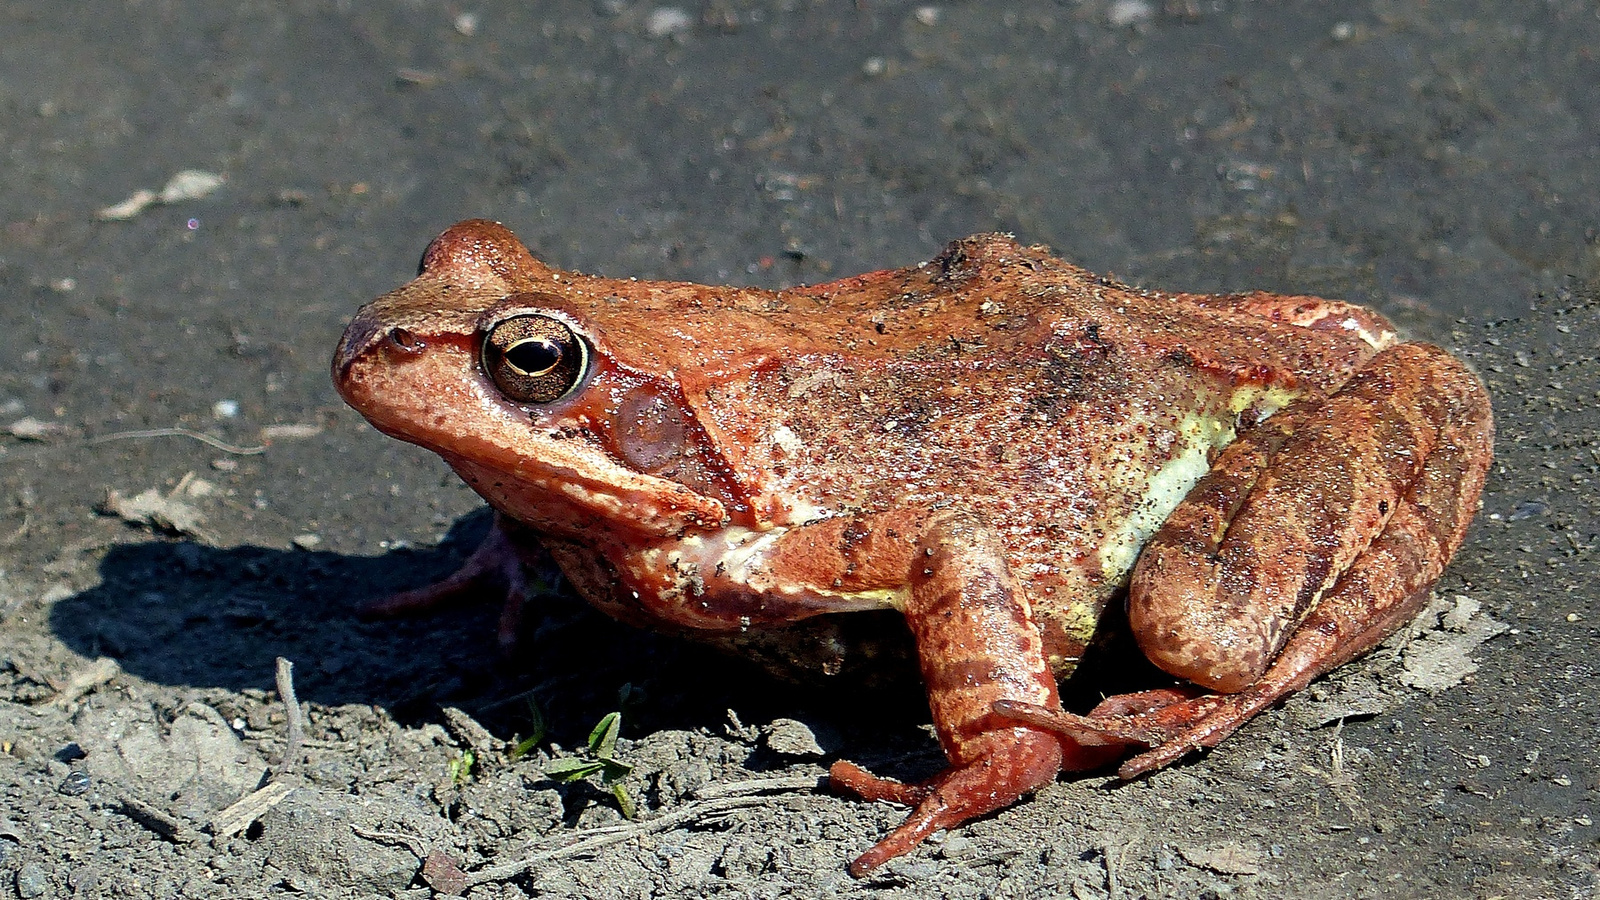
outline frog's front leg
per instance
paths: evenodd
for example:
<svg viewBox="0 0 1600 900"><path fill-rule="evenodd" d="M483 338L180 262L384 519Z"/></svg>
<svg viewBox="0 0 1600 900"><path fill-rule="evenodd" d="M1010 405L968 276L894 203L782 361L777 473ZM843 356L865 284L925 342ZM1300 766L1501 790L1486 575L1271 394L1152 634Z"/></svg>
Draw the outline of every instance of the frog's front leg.
<svg viewBox="0 0 1600 900"><path fill-rule="evenodd" d="M910 850L931 834L1007 806L1053 779L1060 769L1092 767L1117 751L1093 734L1084 743L996 715L994 705L1001 700L1026 703L1047 709L1060 709L1055 678L1047 663L1029 600L1018 588L1002 554L998 536L989 528L951 514L917 516L888 513L861 518L829 520L799 529L768 561L782 572L788 559L812 581L848 588L897 582L903 589L899 603L918 647L921 669L939 740L950 764L944 772L924 782L912 785L876 777L850 762L835 762L829 773L831 785L867 799L881 799L915 806L905 822L850 865L857 877Z"/></svg>
<svg viewBox="0 0 1600 900"><path fill-rule="evenodd" d="M395 617L430 610L478 596L500 596L504 598L497 629L497 639L502 650L509 651L515 646L525 608L536 593L536 586L529 583L527 573L549 568L549 560L539 540L511 519L497 512L490 531L483 541L456 571L437 582L370 601L362 605L361 614L371 617Z"/></svg>
<svg viewBox="0 0 1600 900"><path fill-rule="evenodd" d="M1168 691L1149 698L1136 713L1100 708L1085 718L1019 703L999 707L1020 720L1075 735L1102 734L1153 746L1121 767L1124 778L1167 765L1193 749L1215 745L1249 718L1318 676L1366 652L1414 616L1467 532L1491 460L1493 427L1488 399L1477 377L1437 347L1402 343L1376 355L1333 395L1294 403L1231 445L1145 548L1131 578L1129 620L1144 652L1166 671L1212 691Z"/></svg>

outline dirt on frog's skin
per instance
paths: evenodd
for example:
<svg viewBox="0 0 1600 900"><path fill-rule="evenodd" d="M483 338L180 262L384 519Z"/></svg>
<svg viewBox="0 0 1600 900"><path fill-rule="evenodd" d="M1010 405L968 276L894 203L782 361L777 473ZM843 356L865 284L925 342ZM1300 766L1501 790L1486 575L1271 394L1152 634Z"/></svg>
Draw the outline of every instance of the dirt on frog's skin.
<svg viewBox="0 0 1600 900"><path fill-rule="evenodd" d="M436 889L483 897L1590 897L1597 889L1596 543L1600 541L1600 309L1595 300L1600 175L1594 4L1114 2L978 4L485 3L445 6L443 5L0 3L0 140L7 157L0 223L0 897L429 897ZM1495 396L1499 451L1478 522L1417 628L1254 721L1216 750L1128 785L1097 776L1061 780L1020 805L960 829L856 883L843 867L904 815L807 788L836 757L913 779L943 765L916 686L798 688L674 640L633 632L559 596L531 617L514 660L497 656L490 606L386 623L361 620L360 602L449 571L485 528L477 500L429 454L377 435L333 396L325 365L355 306L405 281L432 235L470 215L502 218L553 264L614 274L779 286L926 260L948 239L998 229L1125 280L1173 289L1308 292L1372 303L1475 365ZM543 774L553 759L580 756L595 721L621 706L626 720L615 752L641 819L629 825L596 779L558 785ZM304 715L296 745L273 679L277 657L291 660ZM538 700L548 739L514 760L505 747L537 727L526 697ZM1070 687L1081 702L1133 674Z"/></svg>

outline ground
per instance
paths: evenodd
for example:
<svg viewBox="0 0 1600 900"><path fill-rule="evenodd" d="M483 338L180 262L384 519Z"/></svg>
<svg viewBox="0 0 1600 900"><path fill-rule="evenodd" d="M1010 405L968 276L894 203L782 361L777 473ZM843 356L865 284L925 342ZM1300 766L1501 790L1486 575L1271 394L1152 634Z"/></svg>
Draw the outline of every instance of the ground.
<svg viewBox="0 0 1600 900"><path fill-rule="evenodd" d="M0 0L0 227L0 897L427 897L436 889L486 897L1590 897L1596 893L1597 710L1592 694L1600 472L1600 164L1600 17L1591 3L1385 2L753 3L205 4L189 0L52 4ZM456 218L498 217L554 264L611 274L778 286L917 262L973 231L1008 230L1090 268L1154 288L1310 292L1369 303L1465 357L1489 382L1499 421L1498 455L1478 522L1418 626L1183 765L1125 785L1105 775L1062 779L1028 802L953 832L859 883L843 867L904 814L814 790L832 758L914 778L941 763L916 686L792 686L691 645L628 630L559 595L546 601L509 658L496 650L492 604L388 623L361 619L361 602L448 571L486 526L477 501L433 456L381 437L337 401L326 359L354 307L408 278L426 241ZM594 779L560 786L544 774L553 759L580 756L594 723L621 708L622 785L641 807L638 832L583 832L622 823L615 797ZM305 733L296 737L274 680L277 658L292 661ZM506 747L538 729L546 736L519 756Z"/></svg>

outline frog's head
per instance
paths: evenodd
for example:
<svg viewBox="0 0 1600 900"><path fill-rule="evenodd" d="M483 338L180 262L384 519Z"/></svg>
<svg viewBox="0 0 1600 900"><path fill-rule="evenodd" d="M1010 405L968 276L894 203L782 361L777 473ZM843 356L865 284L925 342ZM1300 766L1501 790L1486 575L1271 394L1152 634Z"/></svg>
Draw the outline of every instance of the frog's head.
<svg viewBox="0 0 1600 900"><path fill-rule="evenodd" d="M428 248L417 280L362 307L346 330L333 359L332 376L340 395L382 432L437 452L492 504L535 529L573 537L618 531L665 536L723 525L746 504L726 463L694 414L671 367L640 367L655 354L634 351L633 342L671 339L631 329L601 334L595 322L601 307L619 302L611 292L586 289L598 280L553 270L538 262L505 227L477 219L451 227Z"/></svg>

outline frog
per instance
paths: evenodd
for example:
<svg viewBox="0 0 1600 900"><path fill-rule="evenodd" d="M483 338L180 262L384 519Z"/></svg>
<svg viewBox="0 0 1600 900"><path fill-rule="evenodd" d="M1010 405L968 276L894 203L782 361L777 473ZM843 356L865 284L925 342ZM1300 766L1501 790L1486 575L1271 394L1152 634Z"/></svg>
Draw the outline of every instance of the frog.
<svg viewBox="0 0 1600 900"><path fill-rule="evenodd" d="M548 559L592 606L621 621L835 672L850 650L836 622L885 611L908 630L946 768L921 782L898 782L839 759L827 771L835 792L910 806L907 818L848 865L861 878L937 833L1013 805L1069 773L1120 763L1117 775L1134 779L1217 744L1257 714L1369 650L1415 616L1468 532L1492 458L1494 424L1486 389L1468 366L1436 345L1403 340L1385 317L1360 305L1303 295L1177 293L1136 287L1091 273L1004 234L982 234L952 242L929 263L780 289L604 277L541 263L503 224L471 219L448 228L427 247L416 279L360 308L338 344L331 371L339 395L382 433L433 450L496 511L493 530L455 575L378 603L388 613L438 605L486 588L505 595L500 638L509 642L536 591L525 572ZM1112 695L1083 714L1064 710L1059 689L1108 619L1122 619L1141 653L1173 679L1167 686Z"/></svg>

